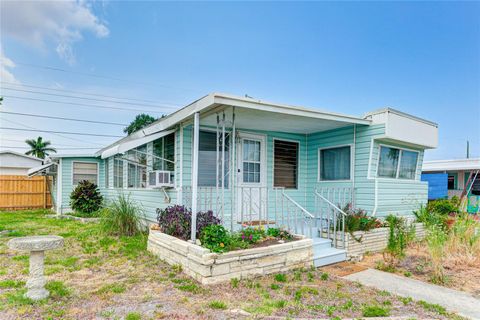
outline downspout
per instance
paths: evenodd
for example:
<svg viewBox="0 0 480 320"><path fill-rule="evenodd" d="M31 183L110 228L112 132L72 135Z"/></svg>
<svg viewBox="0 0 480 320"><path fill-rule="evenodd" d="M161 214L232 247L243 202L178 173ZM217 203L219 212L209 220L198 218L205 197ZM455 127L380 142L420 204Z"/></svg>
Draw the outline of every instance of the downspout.
<svg viewBox="0 0 480 320"><path fill-rule="evenodd" d="M59 215L63 214L62 213L62 188L63 182L62 175L63 177L62 166L62 157L61 159L60 157L59 162L57 169L57 194L56 209L56 213Z"/></svg>
<svg viewBox="0 0 480 320"><path fill-rule="evenodd" d="M196 231L197 209L197 205L198 183L198 176L199 138L199 131L200 123L199 112L194 113L193 143L192 172L192 203L191 238L191 242L196 243Z"/></svg>
<svg viewBox="0 0 480 320"><path fill-rule="evenodd" d="M356 124L354 124L353 129L354 130L353 135L353 143L352 162L352 173L353 171L352 178L352 185L351 198L352 208L355 208L355 176L356 172L355 168L356 152Z"/></svg>

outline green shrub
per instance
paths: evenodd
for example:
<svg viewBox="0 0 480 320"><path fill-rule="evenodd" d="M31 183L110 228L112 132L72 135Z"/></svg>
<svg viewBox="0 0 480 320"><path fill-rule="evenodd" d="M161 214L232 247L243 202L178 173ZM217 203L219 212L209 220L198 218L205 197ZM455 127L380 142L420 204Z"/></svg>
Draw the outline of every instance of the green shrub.
<svg viewBox="0 0 480 320"><path fill-rule="evenodd" d="M324 281L328 280L329 276L328 273L324 273L326 272L322 273L320 278L322 278L320 279Z"/></svg>
<svg viewBox="0 0 480 320"><path fill-rule="evenodd" d="M242 241L253 244L258 242L261 239L265 237L265 230L261 227L255 227L257 228L252 227L248 227L240 231L240 237Z"/></svg>
<svg viewBox="0 0 480 320"><path fill-rule="evenodd" d="M441 215L447 215L451 213L459 213L460 211L460 201L458 197L455 196L451 198L453 199L440 199L428 202L427 208L428 212L433 213L437 213Z"/></svg>
<svg viewBox="0 0 480 320"><path fill-rule="evenodd" d="M416 218L416 221L425 224L426 227L433 226L439 226L443 228L445 227L446 223L447 215L443 215L439 213L430 211L426 208L428 207L422 205L418 210L414 211L413 212Z"/></svg>
<svg viewBox="0 0 480 320"><path fill-rule="evenodd" d="M373 306L364 306L364 308L362 310L362 315L365 317L388 317L390 313L389 309L379 306L371 305Z"/></svg>
<svg viewBox="0 0 480 320"><path fill-rule="evenodd" d="M355 240L360 242L363 237L357 238L352 234L357 231L369 231L375 228L378 228L382 226L382 222L376 218L371 216L368 216L366 211L358 208L354 209L351 204L347 204L342 210L347 214L345 217L345 231L350 233L350 234ZM339 213L337 219L337 230L341 230L342 226L342 213Z"/></svg>
<svg viewBox="0 0 480 320"><path fill-rule="evenodd" d="M287 276L284 274L275 274L274 279L278 282L286 282L287 280Z"/></svg>
<svg viewBox="0 0 480 320"><path fill-rule="evenodd" d="M383 256L385 261L389 266L394 267L405 257L405 252L408 244L410 240L412 240L414 234L412 229L413 225L409 227L405 219L394 215L389 215L386 219L389 229L389 234L387 243L387 247L385 248Z"/></svg>
<svg viewBox="0 0 480 320"><path fill-rule="evenodd" d="M221 225L211 225L204 227L200 236L200 240L203 246L209 249L213 252L226 252L230 244L230 236L228 231Z"/></svg>
<svg viewBox="0 0 480 320"><path fill-rule="evenodd" d="M103 230L108 234L122 236L134 236L140 234L142 231L142 220L144 217L143 209L127 196L120 194L117 199L112 202L107 208L105 208L101 214L101 222Z"/></svg>
<svg viewBox="0 0 480 320"><path fill-rule="evenodd" d="M71 193L70 198L70 205L73 210L88 214L97 211L101 208L103 201L103 197L100 192L97 185L87 180L82 180L78 184Z"/></svg>

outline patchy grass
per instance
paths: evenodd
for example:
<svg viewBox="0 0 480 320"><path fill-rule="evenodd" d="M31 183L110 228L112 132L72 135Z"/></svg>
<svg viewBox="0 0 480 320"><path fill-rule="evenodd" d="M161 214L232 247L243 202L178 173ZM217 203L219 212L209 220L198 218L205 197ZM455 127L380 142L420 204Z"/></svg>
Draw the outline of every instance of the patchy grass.
<svg viewBox="0 0 480 320"><path fill-rule="evenodd" d="M406 314L419 318L449 319L454 317L437 306L398 297L347 281L315 268L301 268L293 271L252 279L236 279L216 285L203 286L185 275L180 265L170 266L146 251L147 236L122 237L105 235L97 223L83 224L77 221L46 218L47 211L40 210L9 213L0 211L0 228L16 232L0 235L0 319L89 319L101 317L107 319L142 319L231 318L232 314L226 309L239 309L251 312L253 318L272 316L283 318L358 318L388 310L390 316L402 316ZM65 239L65 247L47 252L45 270L50 297L37 303L25 298L25 282L28 277L29 256L6 248L6 241L18 235L38 235L43 234L62 235Z"/></svg>
<svg viewBox="0 0 480 320"><path fill-rule="evenodd" d="M362 310L362 315L365 317L386 317L390 315L390 312L388 308L383 307L379 306L372 305L370 306L365 306Z"/></svg>

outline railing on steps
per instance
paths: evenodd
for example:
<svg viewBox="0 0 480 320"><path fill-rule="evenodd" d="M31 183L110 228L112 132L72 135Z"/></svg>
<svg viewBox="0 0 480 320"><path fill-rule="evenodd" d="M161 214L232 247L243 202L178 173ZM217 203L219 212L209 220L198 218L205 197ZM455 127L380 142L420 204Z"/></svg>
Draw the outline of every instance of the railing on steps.
<svg viewBox="0 0 480 320"><path fill-rule="evenodd" d="M274 226L283 228L297 234L302 234L308 237L313 237L312 231L315 227L315 216L303 207L296 201L287 195L284 188L275 187L275 188L247 186L234 187L233 194L231 189L224 190L224 194L215 187L198 187L197 204L198 211L203 211L212 210L216 216L222 220L224 225L232 230L249 226ZM191 186L182 187L182 204L191 208L192 200Z"/></svg>
<svg viewBox="0 0 480 320"><path fill-rule="evenodd" d="M336 248L340 247L338 241L341 237L343 247L345 243L345 218L347 215L342 209L322 194L317 190L315 190L315 212L318 223L320 237L324 238L331 239L334 247Z"/></svg>

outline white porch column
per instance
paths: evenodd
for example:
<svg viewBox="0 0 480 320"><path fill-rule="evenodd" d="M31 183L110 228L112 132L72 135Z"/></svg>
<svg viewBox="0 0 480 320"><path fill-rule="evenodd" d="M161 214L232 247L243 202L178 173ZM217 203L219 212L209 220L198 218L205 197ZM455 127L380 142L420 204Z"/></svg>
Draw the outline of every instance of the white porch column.
<svg viewBox="0 0 480 320"><path fill-rule="evenodd" d="M196 231L197 209L197 205L198 183L198 161L199 155L198 157L199 149L199 131L200 123L199 112L194 113L193 143L193 147L192 154L193 154L192 161L193 159L192 166L192 201L191 199L192 207L191 236L191 241L194 242L196 241Z"/></svg>

